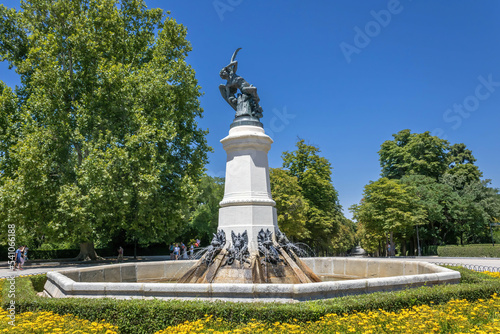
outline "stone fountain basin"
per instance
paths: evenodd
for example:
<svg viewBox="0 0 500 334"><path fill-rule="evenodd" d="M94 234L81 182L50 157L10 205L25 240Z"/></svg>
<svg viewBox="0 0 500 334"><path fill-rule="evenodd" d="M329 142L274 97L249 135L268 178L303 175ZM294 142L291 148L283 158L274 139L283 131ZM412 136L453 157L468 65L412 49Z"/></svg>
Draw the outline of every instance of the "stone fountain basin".
<svg viewBox="0 0 500 334"><path fill-rule="evenodd" d="M296 302L331 298L348 295L370 293L378 291L392 291L425 285L430 286L440 284L457 284L460 280L461 273L426 262L365 258L324 257L326 258L301 258L317 275L348 279L348 280L301 284L249 284L209 283L146 283L152 280L177 280L197 262L195 261L170 261L106 265L47 273L48 280L44 287L44 296L56 298L75 297L85 298L154 299L219 300L241 302Z"/></svg>

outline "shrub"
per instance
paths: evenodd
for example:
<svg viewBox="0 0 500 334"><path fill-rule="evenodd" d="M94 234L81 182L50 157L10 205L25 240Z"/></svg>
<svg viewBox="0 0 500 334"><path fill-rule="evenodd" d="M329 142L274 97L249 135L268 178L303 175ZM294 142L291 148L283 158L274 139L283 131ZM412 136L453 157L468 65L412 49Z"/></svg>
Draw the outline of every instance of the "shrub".
<svg viewBox="0 0 500 334"><path fill-rule="evenodd" d="M45 260L58 259L75 258L79 253L79 249L56 249L48 250L30 249L28 253L29 260Z"/></svg>
<svg viewBox="0 0 500 334"><path fill-rule="evenodd" d="M483 299L473 302L462 300L452 300L445 304L431 306L423 305L406 308L393 312L379 311L357 312L349 314L327 314L318 321L302 323L289 319L289 323L277 322L272 324L254 320L244 324L227 322L222 319L208 316L193 322L187 322L164 329L155 334L180 333L280 333L349 333L353 332L360 333L416 333L420 334L435 333L500 333L500 325L496 316L500 307L500 296L492 295L490 299Z"/></svg>
<svg viewBox="0 0 500 334"><path fill-rule="evenodd" d="M29 276L30 279L34 289L37 292L41 292L44 290L44 286L47 280L47 278L46 274L43 274L39 275L33 275Z"/></svg>
<svg viewBox="0 0 500 334"><path fill-rule="evenodd" d="M472 245L459 246L455 245L439 246L437 249L437 254L442 257L500 257L500 245L494 246L490 244L474 244Z"/></svg>
<svg viewBox="0 0 500 334"><path fill-rule="evenodd" d="M31 283L32 279L25 277L16 279L19 286L16 295L16 312L35 311L50 311L60 314L72 314L80 318L95 321L105 319L107 322L118 326L120 333L153 333L167 327L189 321L195 321L209 315L234 323L247 323L254 319L265 323L286 322L296 318L298 322L316 321L327 314L348 314L380 309L390 312L418 305L445 304L452 299L465 299L471 301L489 298L492 294L500 292L500 280L487 275L473 272L464 268L452 268L462 272L462 284L415 288L394 292L379 292L371 294L341 297L332 299L290 304L268 303L248 303L189 301L135 300L95 299L81 299L77 298L55 299L37 297ZM10 301L6 297L4 288L3 306Z"/></svg>

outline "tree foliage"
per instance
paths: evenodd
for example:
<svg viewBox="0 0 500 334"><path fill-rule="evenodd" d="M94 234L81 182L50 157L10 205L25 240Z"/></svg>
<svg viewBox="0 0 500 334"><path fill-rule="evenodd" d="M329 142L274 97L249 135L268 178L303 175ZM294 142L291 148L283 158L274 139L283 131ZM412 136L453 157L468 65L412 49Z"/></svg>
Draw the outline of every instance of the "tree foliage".
<svg viewBox="0 0 500 334"><path fill-rule="evenodd" d="M394 139L383 143L379 152L382 171L381 175L390 179L399 179L406 175L415 174L424 175L438 179L447 169L449 164L448 158L446 153L449 147L448 142L435 136L431 136L430 132L425 132L421 134L413 134L407 129L399 132L393 135Z"/></svg>
<svg viewBox="0 0 500 334"><path fill-rule="evenodd" d="M284 224L283 229L293 230L294 235L301 241L307 242L319 249L333 251L339 249L335 243L335 239L338 235L342 224L347 223L341 211L341 207L338 201L338 195L331 180L332 168L330 162L325 158L320 156L320 149L314 146L306 144L304 140L299 140L296 144L297 150L283 153L283 170L274 170L271 180L272 190L276 197L278 212L282 217L279 223ZM294 206L303 206L302 213L294 212L294 216L287 215L289 209L295 209ZM344 228L341 233L350 233L351 228ZM343 253L354 245L342 247ZM305 225L302 224L305 218Z"/></svg>
<svg viewBox="0 0 500 334"><path fill-rule="evenodd" d="M416 225L420 234L416 241L416 229L407 229L405 238L397 237L404 247L407 241L415 248L418 241L425 246L431 245L486 242L488 238L489 223L499 216L500 204L498 190L489 187L490 180L481 180L482 173L475 164L476 160L471 151L462 143L451 145L446 141L426 132L419 134L413 134L408 130L403 130L393 135L394 140L384 142L379 152L382 171L382 178L365 186L365 197L360 204L352 207L356 219L359 225L358 231L362 231L363 244L370 250L378 249L389 231L398 231L400 225L393 223L400 221L409 226ZM404 209L401 201L412 204Z"/></svg>
<svg viewBox="0 0 500 334"><path fill-rule="evenodd" d="M360 205L352 207L355 219L363 225L365 231L369 231L378 235L380 240L393 236L400 241L405 241L409 236L413 234L414 226L422 223L426 217L426 212L414 195L414 188L398 181L386 178L382 178L365 186L363 197ZM390 248L394 249L394 245Z"/></svg>
<svg viewBox="0 0 500 334"><path fill-rule="evenodd" d="M182 240L186 242L193 239L200 239L203 245L211 244L210 243L213 237L213 233L217 232L219 212L219 203L222 199L224 195L224 178L212 177L204 174L198 187L198 193L195 206L193 211L186 226L184 226L182 234L179 236L178 240ZM170 242L176 241L172 239Z"/></svg>
<svg viewBox="0 0 500 334"><path fill-rule="evenodd" d="M310 237L310 231L306 228L307 214L309 207L296 177L289 174L286 170L279 168L270 168L270 177L272 196L276 204L278 219L278 223L280 230L293 240L304 240Z"/></svg>
<svg viewBox="0 0 500 334"><path fill-rule="evenodd" d="M21 85L14 94L2 84L1 116L2 130L0 141L0 220L2 224L15 223L36 235L82 242L105 240L124 229L128 237L144 244L161 241L165 236L178 233L180 224L186 219L209 149L204 138L205 132L198 128L195 118L203 116L198 99L201 94L193 70L185 61L191 47L186 38L186 28L159 9L147 9L143 1L122 0L120 4L110 0L88 1L84 0L66 1L23 1L20 12L0 5L0 54L21 77Z"/></svg>

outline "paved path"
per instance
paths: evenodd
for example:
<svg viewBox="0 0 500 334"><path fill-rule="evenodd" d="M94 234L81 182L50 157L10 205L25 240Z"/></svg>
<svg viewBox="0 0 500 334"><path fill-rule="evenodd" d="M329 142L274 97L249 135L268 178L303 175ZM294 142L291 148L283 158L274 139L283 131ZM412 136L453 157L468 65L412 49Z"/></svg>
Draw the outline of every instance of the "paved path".
<svg viewBox="0 0 500 334"><path fill-rule="evenodd" d="M87 262L68 262L62 261L60 262L56 260L53 262L29 262L25 265L23 270L11 271L6 262L0 262L0 278L6 277L30 275L46 273L52 271L57 271L66 269L88 267L94 266L116 264L116 259L108 259L103 261L99 261L95 263ZM134 261L133 257L124 257L124 263L151 261L160 261L169 260L170 256L151 256L147 257L140 257Z"/></svg>
<svg viewBox="0 0 500 334"><path fill-rule="evenodd" d="M56 271L65 269L86 267L100 265L107 265L117 263L110 259L107 261L102 261L98 263L80 263L58 262L53 262L33 263L30 265L25 266L25 269L20 271L11 271L7 266L6 262L0 263L0 278L5 277L39 274L51 271ZM412 257L404 258L396 257L391 259L397 260L422 261L441 264L451 264L486 267L497 268L498 269L493 271L500 271L500 258L474 258L470 257L466 258L446 257L430 256L432 257ZM147 257L142 257L137 260L141 262L146 261L162 261L170 259L168 256L151 256ZM130 257L125 259L124 263L129 263L134 262L134 258ZM492 270L487 268L483 268L487 270Z"/></svg>
<svg viewBox="0 0 500 334"><path fill-rule="evenodd" d="M465 265L487 266L492 267L496 267L500 268L500 258L472 257L445 257L431 256L429 257L423 257L407 258L404 260L409 260L424 261L434 263Z"/></svg>

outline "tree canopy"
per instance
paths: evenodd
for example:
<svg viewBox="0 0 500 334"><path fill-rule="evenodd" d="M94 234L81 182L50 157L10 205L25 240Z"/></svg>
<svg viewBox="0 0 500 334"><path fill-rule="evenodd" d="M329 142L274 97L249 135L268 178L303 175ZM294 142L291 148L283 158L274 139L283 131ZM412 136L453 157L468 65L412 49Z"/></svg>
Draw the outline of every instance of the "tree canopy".
<svg viewBox="0 0 500 334"><path fill-rule="evenodd" d="M394 139L391 141L386 141L382 144L379 152L382 171L381 176L393 179L401 179L404 175L417 174L437 178L443 174L448 167L449 161L446 153L449 147L448 142L435 136L431 136L430 132L426 132L419 134L412 133L407 129L399 132L393 135Z"/></svg>
<svg viewBox="0 0 500 334"><path fill-rule="evenodd" d="M191 207L209 150L202 130L197 125L196 118L203 116L198 99L201 94L194 71L185 61L191 47L186 38L186 29L160 9L147 9L144 2L135 0L63 1L38 0L22 2L20 11L0 5L0 56L20 75L21 85L13 92L2 83L0 106L0 223L17 223L20 238L57 238L81 243L107 240L116 233L125 230L128 237L144 244L161 241L166 235L177 233Z"/></svg>
<svg viewBox="0 0 500 334"><path fill-rule="evenodd" d="M386 178L382 178L367 185L366 185L360 205L356 205L351 208L355 219L363 225L365 231L369 231L378 236L377 241L380 245L385 245L386 238L390 238L392 246L390 250L394 251L393 235L400 241L407 240L408 236L413 234L413 227L422 223L426 217L426 212L414 195L414 188L397 180L393 180Z"/></svg>
<svg viewBox="0 0 500 334"><path fill-rule="evenodd" d="M352 227L342 213L338 199L338 195L332 183L332 170L331 163L325 158L320 155L320 148L307 144L301 138L296 144L297 150L283 153L283 168L271 170L271 187L273 197L277 203L278 215L278 221L280 228L286 231L298 241L304 241L317 248L331 252L345 252L354 246L354 238L347 237L343 240L353 240L352 245L347 242L341 243L336 238L340 235L354 234Z"/></svg>
<svg viewBox="0 0 500 334"><path fill-rule="evenodd" d="M311 232L306 228L307 214L309 208L308 203L304 197L302 188L299 184L297 177L290 175L286 170L279 168L270 168L270 180L272 187L272 197L276 203L276 207L278 218L278 223L280 230L293 240L304 240L311 237Z"/></svg>
<svg viewBox="0 0 500 334"><path fill-rule="evenodd" d="M432 135L428 132L420 133L412 133L408 130L403 130L393 135L394 139L383 143L379 152L382 170L380 179L366 186L363 201L351 208L358 223L358 230L363 243L368 249L380 251L380 244L387 236L389 232L394 232L403 250L409 242L411 252L419 242L426 246L446 244L486 242L489 236L489 224L500 216L499 190L489 187L490 180L481 180L482 173L475 164L476 160L471 151L462 143L450 145L447 141ZM407 228L405 234L401 234L401 226L418 226L412 229ZM420 232L419 240L416 239L416 232Z"/></svg>
<svg viewBox="0 0 500 334"><path fill-rule="evenodd" d="M206 245L210 243L213 237L213 233L217 232L219 212L219 203L222 199L224 195L224 179L222 178L205 175L201 178L200 184L198 187L198 194L196 199L196 203L187 223L183 228L183 231L177 240L182 240L186 241L194 239L200 239L202 244ZM172 238L176 237L174 234Z"/></svg>

